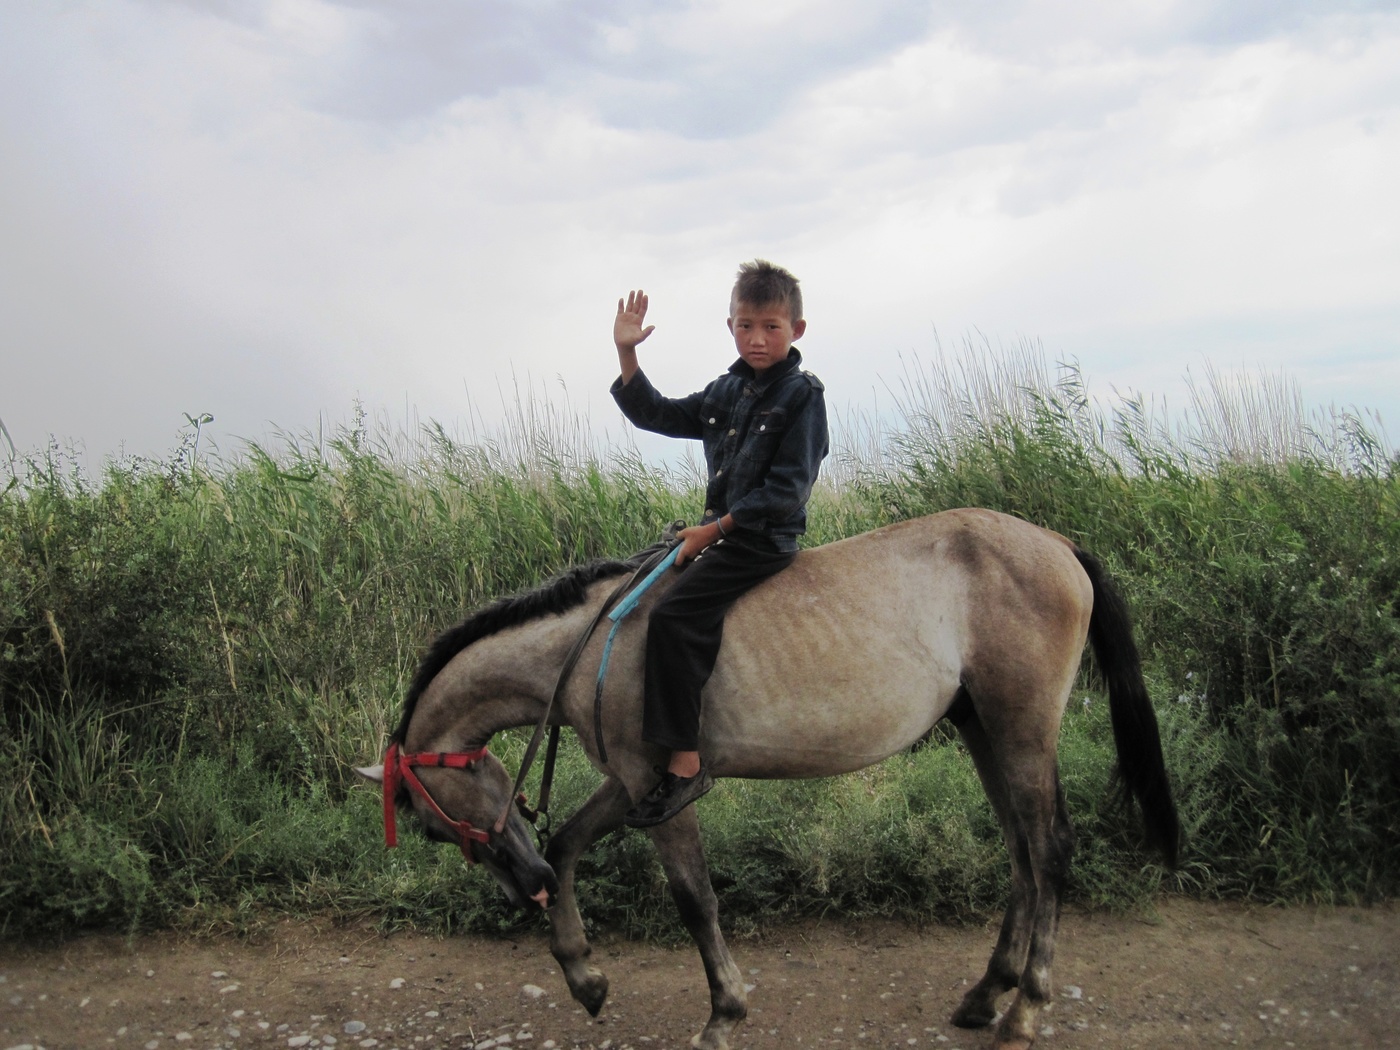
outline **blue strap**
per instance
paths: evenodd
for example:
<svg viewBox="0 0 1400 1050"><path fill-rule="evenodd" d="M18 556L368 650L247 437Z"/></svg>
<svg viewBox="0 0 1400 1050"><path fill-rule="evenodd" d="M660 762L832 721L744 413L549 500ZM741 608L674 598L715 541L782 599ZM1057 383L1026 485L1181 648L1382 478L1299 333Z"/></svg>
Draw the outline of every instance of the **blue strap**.
<svg viewBox="0 0 1400 1050"><path fill-rule="evenodd" d="M636 607L645 591L662 575L665 570L673 565L680 548L678 543L645 579L626 595L608 615L609 619L616 623L631 613Z"/></svg>
<svg viewBox="0 0 1400 1050"><path fill-rule="evenodd" d="M628 593L607 616L614 623L607 636L599 668L595 696L601 696L614 640L623 619L635 609L644 593L665 571L673 565L680 547L677 543L650 574Z"/></svg>

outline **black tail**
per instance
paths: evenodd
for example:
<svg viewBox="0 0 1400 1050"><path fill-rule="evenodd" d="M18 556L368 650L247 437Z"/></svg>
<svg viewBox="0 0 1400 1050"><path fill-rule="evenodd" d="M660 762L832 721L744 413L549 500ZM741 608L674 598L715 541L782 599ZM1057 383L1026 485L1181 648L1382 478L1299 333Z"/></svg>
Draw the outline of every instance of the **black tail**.
<svg viewBox="0 0 1400 1050"><path fill-rule="evenodd" d="M1176 867L1181 833L1163 757L1157 720L1143 680L1139 655L1134 641L1127 606L1100 563L1091 555L1076 549L1076 556L1091 581L1094 599L1088 636L1109 692L1111 719L1118 759L1117 774L1123 785L1125 795L1136 799L1141 810L1149 843L1160 850L1169 866Z"/></svg>

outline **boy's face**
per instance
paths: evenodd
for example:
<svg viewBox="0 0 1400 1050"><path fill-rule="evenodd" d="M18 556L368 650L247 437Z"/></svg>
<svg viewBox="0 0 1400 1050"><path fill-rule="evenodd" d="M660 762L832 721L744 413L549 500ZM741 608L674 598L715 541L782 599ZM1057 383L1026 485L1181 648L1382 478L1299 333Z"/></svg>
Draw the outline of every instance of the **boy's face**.
<svg viewBox="0 0 1400 1050"><path fill-rule="evenodd" d="M760 376L769 368L785 360L793 342L803 335L806 325L805 320L792 321L787 303L757 305L741 301L736 304L732 315L728 320L728 327L733 335L739 355Z"/></svg>

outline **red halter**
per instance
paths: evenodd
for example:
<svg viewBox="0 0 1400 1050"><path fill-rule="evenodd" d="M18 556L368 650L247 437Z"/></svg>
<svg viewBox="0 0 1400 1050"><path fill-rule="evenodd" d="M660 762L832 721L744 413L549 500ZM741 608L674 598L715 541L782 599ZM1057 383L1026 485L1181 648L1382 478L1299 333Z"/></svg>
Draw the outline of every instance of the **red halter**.
<svg viewBox="0 0 1400 1050"><path fill-rule="evenodd" d="M386 846L391 848L397 845L395 814L395 799L401 782L426 802L436 816L457 833L461 850L468 864L474 862L469 848L472 841L483 843L489 842L489 833L472 825L469 821L454 821L442 810L412 770L414 766L465 769L482 760L488 752L486 745L470 752L450 753L401 753L398 742L390 744L384 760L383 785L383 805Z"/></svg>

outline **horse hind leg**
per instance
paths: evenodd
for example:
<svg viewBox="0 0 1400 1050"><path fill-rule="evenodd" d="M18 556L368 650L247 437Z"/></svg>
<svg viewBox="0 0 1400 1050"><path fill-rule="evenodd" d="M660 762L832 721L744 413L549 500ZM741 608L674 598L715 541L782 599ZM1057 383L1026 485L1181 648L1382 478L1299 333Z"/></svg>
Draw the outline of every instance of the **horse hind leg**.
<svg viewBox="0 0 1400 1050"><path fill-rule="evenodd" d="M578 860L597 840L621 826L629 801L622 782L608 777L589 799L551 836L545 858L555 872L559 885L555 902L548 912L551 933L550 950L563 972L573 998L595 1017L605 1002L609 988L608 978L589 962L591 951L578 907L575 889L575 871Z"/></svg>
<svg viewBox="0 0 1400 1050"><path fill-rule="evenodd" d="M1010 896L996 944L983 977L966 993L950 1021L959 1027L978 1028L991 1024L997 1017L997 1000L1006 992L1017 987L1028 951L1031 910L1034 904L1034 881L1030 870L1029 857L1013 833L1013 822L1007 788L981 721L973 714L958 724L958 730L969 753L1003 832L1011 868Z"/></svg>
<svg viewBox="0 0 1400 1050"><path fill-rule="evenodd" d="M984 977L967 993L953 1016L953 1023L966 1027L982 1027L995 1021L997 998L1014 988L1018 991L997 1032L996 1046L1001 1050L1029 1047L1034 1040L1036 1018L1050 995L1050 972L1062 893L1073 849L1073 834L1059 782L1053 750L1014 755L1000 754L1008 749L994 746L982 724L974 717L959 727L1001 823L1012 866L1012 897Z"/></svg>
<svg viewBox="0 0 1400 1050"><path fill-rule="evenodd" d="M1034 906L1031 910L1029 946L1015 996L998 1029L996 1043L997 1050L1025 1050L1034 1042L1038 1016L1051 996L1051 972L1062 897L1073 850L1073 835L1055 765L1051 758L1048 783L1012 790L1013 803L1018 815L1018 832L1029 855L1035 884Z"/></svg>

